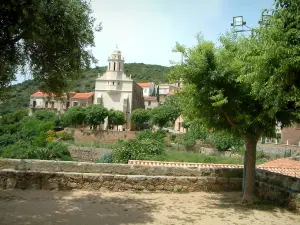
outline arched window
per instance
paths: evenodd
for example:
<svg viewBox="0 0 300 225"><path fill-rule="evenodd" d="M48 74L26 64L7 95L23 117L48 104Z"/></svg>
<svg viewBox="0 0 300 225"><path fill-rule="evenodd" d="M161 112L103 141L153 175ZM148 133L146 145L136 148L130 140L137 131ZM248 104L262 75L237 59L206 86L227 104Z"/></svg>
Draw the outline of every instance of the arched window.
<svg viewBox="0 0 300 225"><path fill-rule="evenodd" d="M114 70L115 72L116 63L114 61Z"/></svg>
<svg viewBox="0 0 300 225"><path fill-rule="evenodd" d="M121 71L121 67L119 62L119 71Z"/></svg>
<svg viewBox="0 0 300 225"><path fill-rule="evenodd" d="M110 61L109 64L109 68L108 68L110 71Z"/></svg>

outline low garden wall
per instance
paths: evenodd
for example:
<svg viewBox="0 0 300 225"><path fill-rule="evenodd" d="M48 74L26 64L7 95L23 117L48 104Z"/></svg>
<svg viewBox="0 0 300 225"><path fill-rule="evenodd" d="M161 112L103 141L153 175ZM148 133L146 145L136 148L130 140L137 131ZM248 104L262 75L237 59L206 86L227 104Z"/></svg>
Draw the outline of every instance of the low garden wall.
<svg viewBox="0 0 300 225"><path fill-rule="evenodd" d="M74 189L101 190L109 190L113 191L132 190L161 191L240 191L242 187L242 170L239 168L179 168L158 166L154 167L150 166L119 164L105 164L66 162L57 161L27 160L0 159L0 188L19 188L26 189L26 188L67 190Z"/></svg>
<svg viewBox="0 0 300 225"><path fill-rule="evenodd" d="M274 202L277 204L285 206L291 209L300 209L300 178L285 175L268 171L267 170L257 169L256 176L256 195L261 199L268 202Z"/></svg>
<svg viewBox="0 0 300 225"><path fill-rule="evenodd" d="M124 191L128 190L139 191L169 191L182 192L205 191L242 191L242 183L243 169L239 167L233 168L222 168L221 165L215 165L204 164L204 168L196 164L188 164L188 165L177 163L164 163L154 164L147 161L147 165L138 165L133 160L132 164L106 164L82 162L45 161L38 160L0 159L0 188L4 189L9 188L59 190L70 190L75 189L108 191ZM288 176L260 169L257 169L256 178L256 194L260 199L286 206L292 209L300 208L300 178Z"/></svg>

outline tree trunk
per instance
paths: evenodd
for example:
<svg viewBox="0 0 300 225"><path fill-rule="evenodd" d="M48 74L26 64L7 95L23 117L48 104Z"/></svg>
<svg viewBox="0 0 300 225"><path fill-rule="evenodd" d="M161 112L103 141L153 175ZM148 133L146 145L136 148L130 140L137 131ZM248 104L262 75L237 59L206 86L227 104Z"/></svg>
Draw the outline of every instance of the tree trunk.
<svg viewBox="0 0 300 225"><path fill-rule="evenodd" d="M256 169L255 171L256 163L256 148L258 140L259 139L251 137L245 136L243 138L245 142L246 148L246 155L245 153L246 159L246 180L242 201L242 203L249 204L253 204L254 191L255 185L255 177Z"/></svg>

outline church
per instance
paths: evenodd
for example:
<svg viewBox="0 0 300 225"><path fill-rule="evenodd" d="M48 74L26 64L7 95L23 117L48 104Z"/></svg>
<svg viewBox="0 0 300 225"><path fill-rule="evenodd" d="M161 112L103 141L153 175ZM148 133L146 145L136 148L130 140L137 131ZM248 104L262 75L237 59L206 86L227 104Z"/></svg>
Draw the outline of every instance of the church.
<svg viewBox="0 0 300 225"><path fill-rule="evenodd" d="M94 104L102 104L109 110L111 109L123 111L126 117L126 122L123 126L119 126L119 130L133 130L134 127L130 119L132 111L139 108L145 109L144 105L143 90L140 86L124 73L124 57L122 57L121 52L117 48L111 55L108 59L108 63L107 70L103 75L98 75L95 82ZM103 129L107 129L108 124L107 118L103 126Z"/></svg>

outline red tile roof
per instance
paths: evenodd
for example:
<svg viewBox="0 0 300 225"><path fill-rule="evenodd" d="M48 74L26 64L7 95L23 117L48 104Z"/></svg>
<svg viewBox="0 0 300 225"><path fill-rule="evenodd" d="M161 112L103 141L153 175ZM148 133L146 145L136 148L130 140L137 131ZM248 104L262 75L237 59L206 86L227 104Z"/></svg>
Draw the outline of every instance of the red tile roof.
<svg viewBox="0 0 300 225"><path fill-rule="evenodd" d="M38 92L32 94L31 97L48 97L49 95L40 91L36 91Z"/></svg>
<svg viewBox="0 0 300 225"><path fill-rule="evenodd" d="M72 97L72 98L81 99L86 99L92 97L94 94L94 92L91 92L87 93L77 93L73 96Z"/></svg>
<svg viewBox="0 0 300 225"><path fill-rule="evenodd" d="M152 84L153 83L136 83L141 87L150 87Z"/></svg>
<svg viewBox="0 0 300 225"><path fill-rule="evenodd" d="M266 170L286 175L300 178L300 162L298 161L285 158L280 158L282 159L279 159L267 162L258 166L257 168Z"/></svg>

